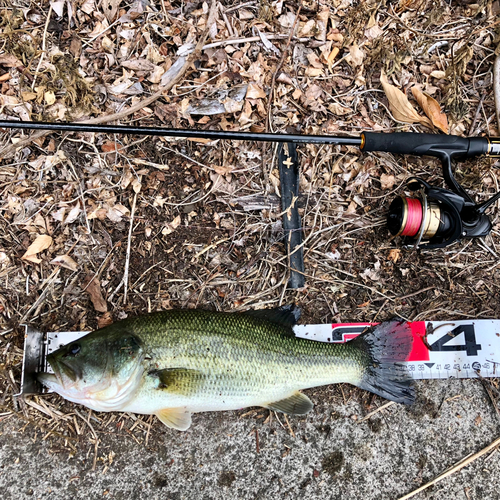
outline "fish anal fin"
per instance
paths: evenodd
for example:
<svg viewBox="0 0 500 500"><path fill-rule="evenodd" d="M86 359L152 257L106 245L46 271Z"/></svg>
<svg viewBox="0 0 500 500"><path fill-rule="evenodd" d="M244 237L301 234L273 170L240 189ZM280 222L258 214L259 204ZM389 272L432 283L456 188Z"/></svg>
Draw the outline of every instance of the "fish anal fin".
<svg viewBox="0 0 500 500"><path fill-rule="evenodd" d="M313 408L313 404L309 398L305 395L299 392L295 392L295 393L285 399L267 404L265 407L271 410L293 415L302 415L306 414Z"/></svg>
<svg viewBox="0 0 500 500"><path fill-rule="evenodd" d="M187 410L183 408L170 408L168 409L164 409L157 412L156 411L156 415L161 422L168 427L181 431L186 431L191 425L191 413Z"/></svg>
<svg viewBox="0 0 500 500"><path fill-rule="evenodd" d="M150 376L159 378L158 389L163 390L180 395L190 395L197 391L205 379L205 375L201 372L197 370L184 368L168 368L170 369L157 370L150 372Z"/></svg>

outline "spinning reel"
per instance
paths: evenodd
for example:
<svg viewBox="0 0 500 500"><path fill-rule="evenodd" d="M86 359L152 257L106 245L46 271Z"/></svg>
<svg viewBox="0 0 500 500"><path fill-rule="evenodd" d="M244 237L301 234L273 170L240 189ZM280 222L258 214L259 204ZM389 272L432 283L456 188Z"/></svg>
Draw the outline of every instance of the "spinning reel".
<svg viewBox="0 0 500 500"><path fill-rule="evenodd" d="M388 229L393 236L403 236L405 245L429 249L445 247L462 238L476 238L486 236L492 230L492 224L485 211L500 198L500 191L482 204L476 204L454 177L451 168L451 157L456 156L475 156L478 154L469 149L464 155L464 151L432 151L425 154L439 157L442 161L444 178L450 190L432 186L422 179L415 177L410 179L407 184L407 188L417 196L408 197L404 195L399 196L392 201L387 217ZM500 152L499 144L496 139L484 154L491 156L498 156ZM473 139L464 139L468 141Z"/></svg>

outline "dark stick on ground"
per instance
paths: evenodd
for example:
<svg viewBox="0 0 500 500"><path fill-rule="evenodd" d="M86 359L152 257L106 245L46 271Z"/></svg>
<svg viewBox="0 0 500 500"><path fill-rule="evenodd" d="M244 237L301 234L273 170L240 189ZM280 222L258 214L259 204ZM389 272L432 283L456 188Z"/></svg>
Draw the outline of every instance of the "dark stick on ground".
<svg viewBox="0 0 500 500"><path fill-rule="evenodd" d="M289 258L290 279L288 286L293 289L300 288L305 285L301 221L297 204L299 189L299 171L298 158L295 145L285 143L280 145L278 160L279 165L281 196L281 203L283 214L283 226L285 233L285 241Z"/></svg>

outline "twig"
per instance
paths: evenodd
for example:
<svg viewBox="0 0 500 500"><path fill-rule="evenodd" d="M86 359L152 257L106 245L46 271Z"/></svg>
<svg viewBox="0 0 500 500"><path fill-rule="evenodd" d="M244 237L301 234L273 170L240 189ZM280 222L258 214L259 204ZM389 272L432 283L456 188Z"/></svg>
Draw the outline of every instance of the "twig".
<svg viewBox="0 0 500 500"><path fill-rule="evenodd" d="M475 115L473 121L470 126L468 136L472 136L475 126L479 117L483 103L487 94L485 92L481 97L478 104ZM500 122L499 125L500 127Z"/></svg>
<svg viewBox="0 0 500 500"><path fill-rule="evenodd" d="M132 206L129 231L127 247L125 266L123 279L124 285L124 289L123 304L126 304L127 298L128 289L129 271L130 258L131 248L131 240L133 228L134 215L136 206L137 192L134 195Z"/></svg>
<svg viewBox="0 0 500 500"><path fill-rule="evenodd" d="M496 403L495 397L494 396L489 385L491 383L484 378L480 375L479 371L476 371L476 373L481 382L489 397L495 411L499 419L500 417L500 411Z"/></svg>
<svg viewBox="0 0 500 500"><path fill-rule="evenodd" d="M395 404L395 402L393 401L389 401L391 402L386 403L369 413L364 417L361 419L357 421L357 424L361 423L369 419L374 415L379 412Z"/></svg>
<svg viewBox="0 0 500 500"><path fill-rule="evenodd" d="M399 498L399 500L406 500L411 498L420 492L437 483L465 467L469 465L476 460L487 453L495 448L500 445L500 438L498 438L486 447L480 451L463 459L453 466L429 482L410 493Z"/></svg>
<svg viewBox="0 0 500 500"><path fill-rule="evenodd" d="M231 25L225 12L224 8L220 2L219 1L218 5L220 12L223 18L227 28L228 32L231 37L235 37L236 35Z"/></svg>
<svg viewBox="0 0 500 500"><path fill-rule="evenodd" d="M496 113L497 123L498 128L500 131L500 55L498 55L495 60L493 72L493 82L495 102Z"/></svg>
<svg viewBox="0 0 500 500"><path fill-rule="evenodd" d="M209 33L210 28L215 21L215 16L217 9L217 2L214 0L212 2L206 27L197 44L193 52L187 56L185 61L178 73L174 75L170 81L164 85L156 92L149 97L125 110L117 113L81 121L78 123L85 124L100 124L123 119L132 114L152 104L178 83L200 54L202 50ZM49 133L49 131L39 131L27 138L4 148L0 152L0 158L7 158L13 155L19 149L24 147L39 138L43 137Z"/></svg>
<svg viewBox="0 0 500 500"><path fill-rule="evenodd" d="M274 90L276 78L279 73L284 62L287 56L289 47L298 21L302 5L299 5L295 18L295 19L290 31L287 42L272 78L269 95L268 110L266 118L266 132L268 132L270 127L272 132L271 117L270 119L272 103L274 99Z"/></svg>
<svg viewBox="0 0 500 500"><path fill-rule="evenodd" d="M37 76L46 53L46 38L49 24L52 12L52 3L50 3L46 21L43 34L42 45L42 50L41 54L34 76L31 89L34 89L36 81Z"/></svg>
<svg viewBox="0 0 500 500"><path fill-rule="evenodd" d="M269 95L265 126L265 132L273 131L271 121L271 110L274 97L274 90L276 78L288 53L288 49L299 18L300 11L302 6L299 4L295 18L295 19L290 31L287 42L272 78ZM266 186L269 184L269 176L265 161L265 152L266 144L262 143L262 168ZM278 146L276 145L274 152L276 152ZM273 159L272 166L274 163L274 155Z"/></svg>
<svg viewBox="0 0 500 500"><path fill-rule="evenodd" d="M259 36L253 36L255 37L250 37L234 39L228 39L216 42L209 44L203 46L203 50L214 48L226 45L238 45L253 42L261 42L263 39ZM273 34L261 33L269 40L279 40L286 39L290 35L280 34ZM300 42L304 42L310 40L307 38L299 38L293 37L296 41Z"/></svg>

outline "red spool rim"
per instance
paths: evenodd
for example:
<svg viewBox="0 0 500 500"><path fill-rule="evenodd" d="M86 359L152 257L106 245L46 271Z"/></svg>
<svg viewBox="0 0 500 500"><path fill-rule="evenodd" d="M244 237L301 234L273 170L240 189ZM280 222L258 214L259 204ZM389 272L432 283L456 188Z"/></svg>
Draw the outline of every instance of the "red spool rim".
<svg viewBox="0 0 500 500"><path fill-rule="evenodd" d="M421 201L418 199L410 198L406 198L407 214L407 218L406 223L401 234L404 236L408 236L413 237L417 234L421 226L422 220L423 218Z"/></svg>

